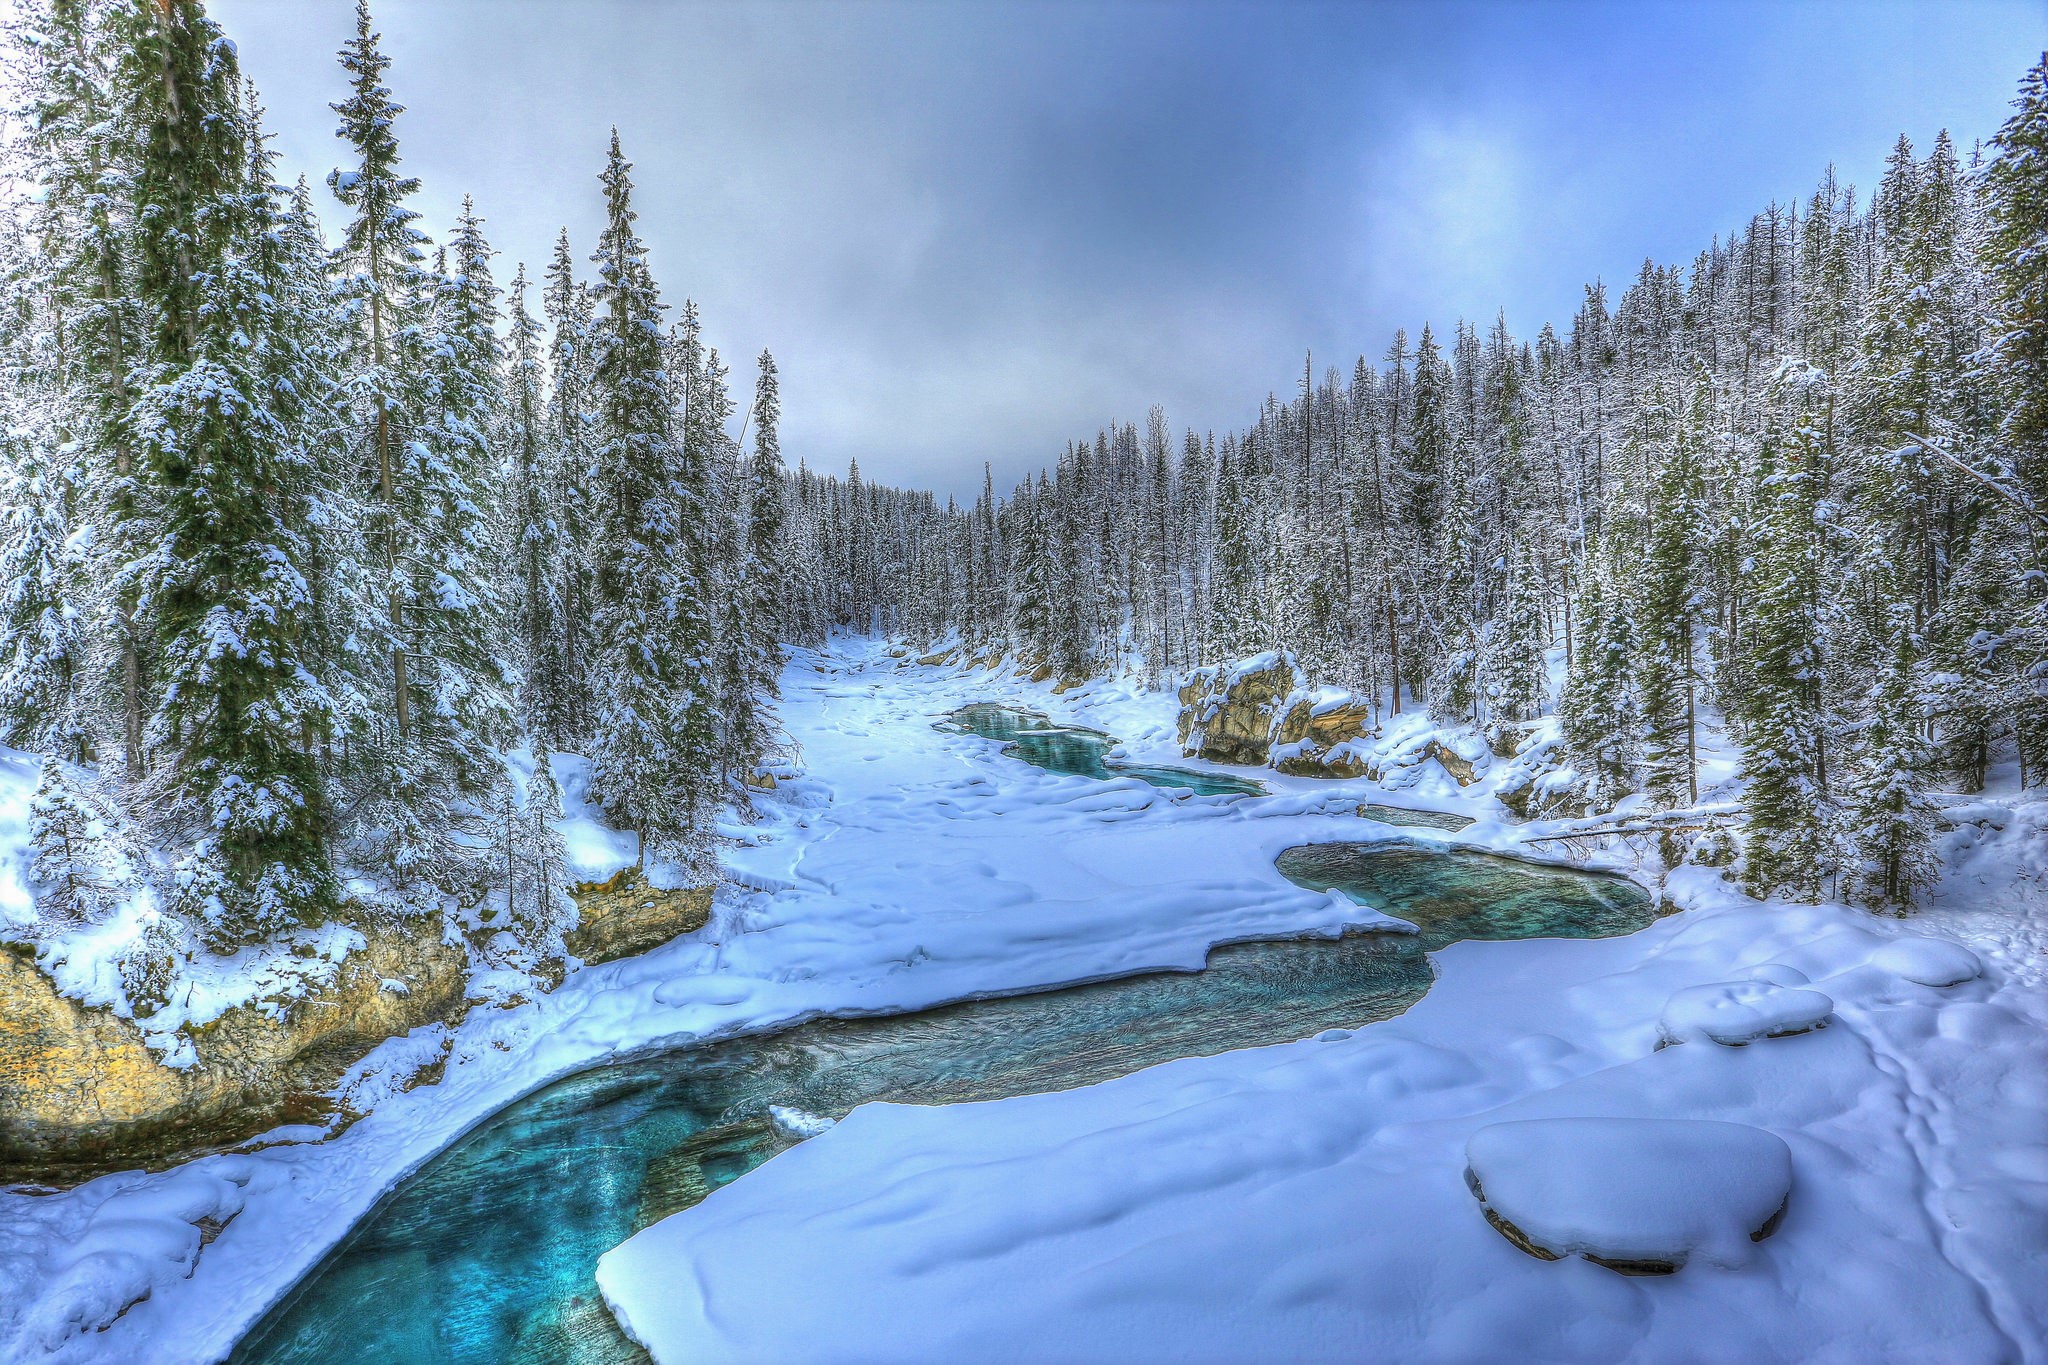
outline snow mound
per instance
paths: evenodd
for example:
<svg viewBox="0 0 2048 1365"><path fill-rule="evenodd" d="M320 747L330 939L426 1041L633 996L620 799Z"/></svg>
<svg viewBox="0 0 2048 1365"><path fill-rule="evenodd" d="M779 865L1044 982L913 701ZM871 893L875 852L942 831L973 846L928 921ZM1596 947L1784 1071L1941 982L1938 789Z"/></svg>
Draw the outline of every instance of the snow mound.
<svg viewBox="0 0 2048 1365"><path fill-rule="evenodd" d="M768 1114L772 1127L783 1136L800 1141L817 1136L835 1125L836 1120L794 1107L771 1104L768 1108Z"/></svg>
<svg viewBox="0 0 2048 1365"><path fill-rule="evenodd" d="M1831 997L1790 983L1766 978L1693 986L1673 993L1660 1015L1661 1046L1702 1039L1728 1046L1742 1046L1760 1039L1800 1034L1824 1027L1834 1007ZM1795 970L1779 968L1775 971L1797 975Z"/></svg>
<svg viewBox="0 0 2048 1365"><path fill-rule="evenodd" d="M1515 1121L1491 1125L1476 1131L1467 1143L1467 1179L1491 1223L1518 1247L1544 1260L1575 1254L1628 1274L1671 1273L1695 1257L1708 1264L1732 1268L1746 1262L1752 1244L1773 1232L1790 1196L1791 1152L1782 1139L1764 1129L1717 1121L1656 1119L1565 1118Z"/></svg>
<svg viewBox="0 0 2048 1365"><path fill-rule="evenodd" d="M1981 959L1969 949L1952 941L1916 936L1900 937L1878 951L1870 958L1873 965L1916 984L1939 988L1965 983L1981 976L1984 969Z"/></svg>

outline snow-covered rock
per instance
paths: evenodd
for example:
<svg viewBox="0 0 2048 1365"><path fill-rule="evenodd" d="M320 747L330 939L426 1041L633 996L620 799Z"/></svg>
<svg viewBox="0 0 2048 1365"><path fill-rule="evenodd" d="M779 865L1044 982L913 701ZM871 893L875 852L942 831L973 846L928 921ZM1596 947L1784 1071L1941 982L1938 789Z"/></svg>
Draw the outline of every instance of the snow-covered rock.
<svg viewBox="0 0 2048 1365"><path fill-rule="evenodd" d="M772 1127L783 1136L800 1141L817 1136L835 1125L836 1120L791 1106L770 1104L768 1108L768 1116Z"/></svg>
<svg viewBox="0 0 2048 1365"><path fill-rule="evenodd" d="M1467 1178L1490 1222L1518 1247L1544 1260L1576 1255L1628 1274L1671 1273L1695 1258L1724 1268L1741 1265L1752 1244L1773 1232L1789 1200L1792 1176L1791 1152L1782 1139L1761 1128L1715 1121L1660 1119L1558 1118L1492 1124L1475 1132L1467 1143Z"/></svg>
<svg viewBox="0 0 2048 1365"><path fill-rule="evenodd" d="M1294 656L1282 650L1253 656L1230 665L1196 670L1178 693L1182 706L1178 729L1184 755L1237 764L1262 765L1267 762L1276 727L1289 700L1304 690L1307 680Z"/></svg>
<svg viewBox="0 0 2048 1365"><path fill-rule="evenodd" d="M1691 987L1673 993L1660 1015L1661 1046L1695 1040L1708 1040L1727 1046L1742 1046L1760 1039L1795 1035L1823 1027L1835 1007L1829 996L1788 981L1752 979ZM1779 969L1796 976L1796 969Z"/></svg>
<svg viewBox="0 0 2048 1365"><path fill-rule="evenodd" d="M1870 959L1873 965L1914 983L1942 989L1974 980L1983 973L1983 962L1971 950L1952 941L1907 935L1896 940L1877 951Z"/></svg>

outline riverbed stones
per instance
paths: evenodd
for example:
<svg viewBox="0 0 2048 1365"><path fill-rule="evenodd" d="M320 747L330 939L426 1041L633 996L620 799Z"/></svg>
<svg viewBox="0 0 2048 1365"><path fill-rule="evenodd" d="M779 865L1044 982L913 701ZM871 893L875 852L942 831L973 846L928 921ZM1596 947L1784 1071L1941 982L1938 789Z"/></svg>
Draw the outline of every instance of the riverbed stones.
<svg viewBox="0 0 2048 1365"><path fill-rule="evenodd" d="M1691 1119L1555 1118L1498 1123L1477 1130L1467 1142L1467 1183L1490 1224L1517 1248L1542 1260L1558 1260L1575 1255L1626 1275L1669 1275L1694 1262L1731 1269L1746 1262L1754 1245L1775 1232L1788 1206L1792 1181L1791 1152L1783 1140L1769 1131L1741 1124Z"/></svg>

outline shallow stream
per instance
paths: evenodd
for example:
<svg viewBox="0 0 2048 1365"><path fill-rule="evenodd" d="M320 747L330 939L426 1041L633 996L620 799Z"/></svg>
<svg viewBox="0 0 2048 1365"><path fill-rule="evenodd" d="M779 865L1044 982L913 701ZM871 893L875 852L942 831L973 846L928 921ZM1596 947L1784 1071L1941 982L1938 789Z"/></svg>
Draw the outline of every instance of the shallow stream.
<svg viewBox="0 0 2048 1365"><path fill-rule="evenodd" d="M645 1360L614 1326L592 1279L597 1258L640 1228L691 1205L785 1149L794 1140L771 1120L770 1105L835 1119L864 1102L955 1103L1088 1085L1170 1060L1283 1042L1390 1018L1422 998L1434 976L1427 952L1463 938L1594 937L1634 932L1659 912L1632 883L1460 850L1381 843L1309 845L1282 854L1278 869L1304 887L1337 890L1419 926L1420 935L1378 933L1217 948L1201 973L1160 973L880 1018L819 1020L777 1033L670 1050L566 1079L506 1108L395 1188L235 1350L235 1362L581 1363Z"/></svg>

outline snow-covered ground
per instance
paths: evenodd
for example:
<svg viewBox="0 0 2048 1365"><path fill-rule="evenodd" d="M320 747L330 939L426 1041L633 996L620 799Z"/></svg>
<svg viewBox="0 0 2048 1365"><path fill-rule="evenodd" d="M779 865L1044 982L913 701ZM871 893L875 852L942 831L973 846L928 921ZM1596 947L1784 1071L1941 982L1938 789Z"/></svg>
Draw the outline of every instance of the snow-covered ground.
<svg viewBox="0 0 2048 1365"><path fill-rule="evenodd" d="M872 1104L616 1251L603 1268L606 1291L662 1359L1355 1359L2040 1360L2048 1349L2048 1005L2040 994L2041 820L2027 806L1966 826L1944 899L1917 923L1744 900L1708 871L1684 871L1669 891L1687 910L1625 940L1457 944L1438 956L1439 982L1408 1015L1349 1034L1171 1064L1085 1090L945 1108ZM705 930L644 957L575 973L553 996L386 1043L349 1082L366 1117L337 1138L200 1161L163 1176L113 1176L59 1196L0 1195L0 1357L176 1362L215 1358L393 1182L515 1095L623 1051L831 1012L881 1011L1198 962L1212 943L1372 922L1373 912L1287 884L1271 860L1292 843L1387 833L1344 814L1377 788L1261 774L1274 795L1234 802L1044 773L930 722L968 699L1016 700L1123 736L1133 761L1175 761L1172 700L1108 682L1070 692L900 662L864 640L791 661L782 709L807 773L770 799ZM1532 1260L1490 1229L1463 1178L1467 1142L1484 1126L1520 1119L1635 1117L1730 1120L1775 1132L1792 1151L1791 1203L1775 1237L1664 1279L1629 1279L1579 1260ZM1827 1028L1730 1049L1699 1036L1658 1050L1662 1012L1678 990L1751 977L1831 998ZM1398 798L1480 817L1457 841L1507 847L1519 831L1436 772ZM1981 978L1939 987L1939 953L1892 943L1922 933L1967 937L1989 965ZM415 1070L446 1055L443 1081L404 1090ZM193 1219L227 1223L203 1251Z"/></svg>

